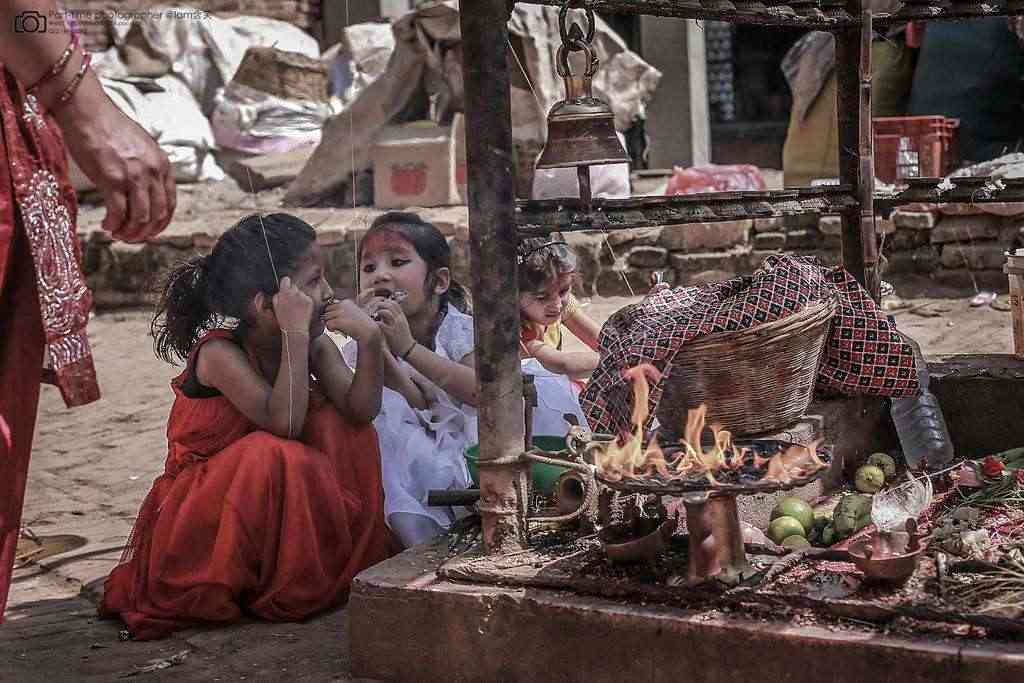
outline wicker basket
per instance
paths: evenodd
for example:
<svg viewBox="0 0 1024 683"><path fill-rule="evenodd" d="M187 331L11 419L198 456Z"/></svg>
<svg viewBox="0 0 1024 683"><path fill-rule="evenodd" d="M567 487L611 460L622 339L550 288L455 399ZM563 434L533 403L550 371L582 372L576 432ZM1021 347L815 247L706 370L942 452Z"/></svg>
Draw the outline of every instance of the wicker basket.
<svg viewBox="0 0 1024 683"><path fill-rule="evenodd" d="M688 410L706 403L708 424L719 424L736 435L770 434L790 425L804 415L812 399L819 364L836 303L830 297L782 319L736 332L715 333L683 346L678 353L666 379L657 414L663 436L674 440L682 435Z"/></svg>
<svg viewBox="0 0 1024 683"><path fill-rule="evenodd" d="M290 52L269 47L251 47L246 52L233 79L235 83L241 84L282 98L318 101L327 101L327 68L322 62L299 53Z"/></svg>

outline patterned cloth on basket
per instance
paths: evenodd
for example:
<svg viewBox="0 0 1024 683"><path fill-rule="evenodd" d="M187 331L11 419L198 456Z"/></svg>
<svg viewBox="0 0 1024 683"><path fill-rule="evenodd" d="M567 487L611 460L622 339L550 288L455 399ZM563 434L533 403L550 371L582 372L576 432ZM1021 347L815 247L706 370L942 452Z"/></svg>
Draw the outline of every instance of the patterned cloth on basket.
<svg viewBox="0 0 1024 683"><path fill-rule="evenodd" d="M601 360L580 400L585 414L594 432L618 434L629 431L633 393L631 383L622 377L621 371L641 363L651 363L666 376L675 357L687 343L705 335L726 331L736 331L784 318L825 297L835 296L837 303L817 377L817 387L842 393L895 397L915 396L920 389L912 350L868 293L841 267L825 269L810 258L782 254L769 256L755 274L706 285L665 290L616 312L603 327L599 340ZM664 380L651 388L649 403L650 415L655 415Z"/></svg>

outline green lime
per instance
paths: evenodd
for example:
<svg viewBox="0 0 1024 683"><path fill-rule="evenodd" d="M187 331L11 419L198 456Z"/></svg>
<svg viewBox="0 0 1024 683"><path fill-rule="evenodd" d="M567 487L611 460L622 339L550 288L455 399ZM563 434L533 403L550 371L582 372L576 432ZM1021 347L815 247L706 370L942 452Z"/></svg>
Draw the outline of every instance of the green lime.
<svg viewBox="0 0 1024 683"><path fill-rule="evenodd" d="M791 517L799 521L803 528L805 533L812 528L814 520L814 515L811 506L801 498L793 496L787 496L779 500L774 507L769 518L772 520L782 517Z"/></svg>
<svg viewBox="0 0 1024 683"><path fill-rule="evenodd" d="M782 516L771 521L768 530L767 535L773 542L778 543L792 535L798 535L805 538L806 533L800 521L792 517Z"/></svg>
<svg viewBox="0 0 1024 683"><path fill-rule="evenodd" d="M781 544L784 547L792 549L802 549L811 547L810 542L802 536L798 535L791 535L784 539Z"/></svg>
<svg viewBox="0 0 1024 683"><path fill-rule="evenodd" d="M814 518L813 525L816 528L822 529L832 521L832 511L831 509L819 506L813 509L813 514Z"/></svg>
<svg viewBox="0 0 1024 683"><path fill-rule="evenodd" d="M834 544L837 541L835 529L831 524L822 529L820 541L823 546L828 547Z"/></svg>
<svg viewBox="0 0 1024 683"><path fill-rule="evenodd" d="M837 539L840 540L848 537L871 522L871 512L872 500L871 496L859 494L845 495L836 507L833 518L833 526Z"/></svg>
<svg viewBox="0 0 1024 683"><path fill-rule="evenodd" d="M878 467L883 471L886 481L891 481L895 475L896 469L896 464L894 459L886 453L882 452L876 452L869 456L866 464Z"/></svg>
<svg viewBox="0 0 1024 683"><path fill-rule="evenodd" d="M855 486L857 490L866 493L875 493L881 489L885 482L885 473L881 468L874 465L863 465L856 471L855 478Z"/></svg>

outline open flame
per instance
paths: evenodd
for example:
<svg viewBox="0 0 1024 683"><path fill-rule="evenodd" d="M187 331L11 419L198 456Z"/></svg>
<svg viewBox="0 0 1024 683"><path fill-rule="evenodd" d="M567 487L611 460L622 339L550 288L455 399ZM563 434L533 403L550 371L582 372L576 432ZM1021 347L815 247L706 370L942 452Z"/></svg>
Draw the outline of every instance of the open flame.
<svg viewBox="0 0 1024 683"><path fill-rule="evenodd" d="M651 364L641 364L623 372L623 376L632 382L634 398L632 413L632 430L595 453L595 465L603 478L609 481L657 477L665 481L692 480L704 477L712 487L719 484L716 475L743 469L764 474L758 478L762 481L774 481L784 484L827 467L816 453L820 440L807 445L793 445L769 458L764 458L751 449L733 445L731 433L715 423L708 426L706 404L688 411L683 437L679 441L680 448L667 455L654 437L645 449L643 445L643 427L649 415L648 402L650 391L649 380L660 381L661 373ZM706 427L711 429L714 441L708 450L702 446L702 436Z"/></svg>

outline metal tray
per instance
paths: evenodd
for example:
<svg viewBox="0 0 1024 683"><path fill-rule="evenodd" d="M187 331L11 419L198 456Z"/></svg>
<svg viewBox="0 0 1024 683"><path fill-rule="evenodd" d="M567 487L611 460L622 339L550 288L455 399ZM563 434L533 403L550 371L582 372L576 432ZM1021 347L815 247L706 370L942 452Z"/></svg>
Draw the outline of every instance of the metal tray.
<svg viewBox="0 0 1024 683"><path fill-rule="evenodd" d="M787 483L757 479L742 479L738 482L722 482L714 486L703 476L689 480L664 480L655 475L644 479L624 479L616 481L607 480L599 472L596 477L600 483L609 488L623 493L653 495L680 495L696 493L707 493L711 495L751 495L790 490L811 483L822 476L831 460L831 448L826 446L818 446L817 456L824 462L825 466L810 474L794 479ZM785 449L799 444L778 440L764 440L750 441L736 440L735 446L755 449L761 457L769 457Z"/></svg>

